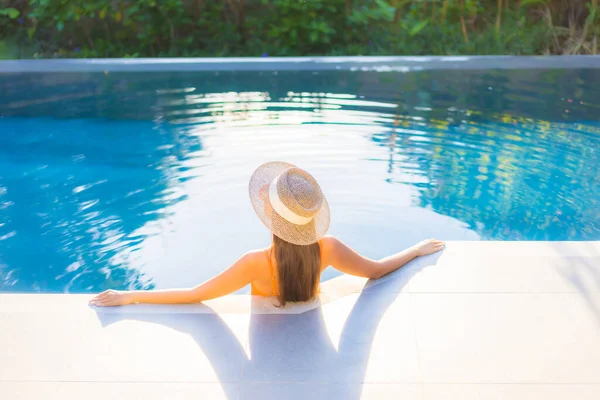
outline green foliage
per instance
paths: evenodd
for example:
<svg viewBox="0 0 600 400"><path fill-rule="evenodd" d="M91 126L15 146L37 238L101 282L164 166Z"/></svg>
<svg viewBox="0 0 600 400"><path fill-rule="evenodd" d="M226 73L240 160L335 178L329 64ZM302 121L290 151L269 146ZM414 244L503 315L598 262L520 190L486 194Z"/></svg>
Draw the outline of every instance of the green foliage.
<svg viewBox="0 0 600 400"><path fill-rule="evenodd" d="M371 55L451 55L474 54L586 54L598 52L597 40L600 33L600 13L597 0L467 0L120 0L4 0L5 8L0 8L0 41L11 48L17 46L16 57L78 57L229 56Z"/></svg>
<svg viewBox="0 0 600 400"><path fill-rule="evenodd" d="M312 0L307 2L295 0L263 0L259 3L262 7L251 10L249 8L246 22L247 32L242 34L242 41L251 41L250 48L259 55L263 53L285 55L293 55L326 52L328 47L337 42L341 32L335 28L344 22L338 10L344 1L336 0Z"/></svg>
<svg viewBox="0 0 600 400"><path fill-rule="evenodd" d="M532 5L536 5L545 4L548 2L545 0L522 0L519 5L522 7L525 6Z"/></svg>
<svg viewBox="0 0 600 400"><path fill-rule="evenodd" d="M11 19L16 19L20 15L20 11L14 8L0 8L0 16L6 16Z"/></svg>

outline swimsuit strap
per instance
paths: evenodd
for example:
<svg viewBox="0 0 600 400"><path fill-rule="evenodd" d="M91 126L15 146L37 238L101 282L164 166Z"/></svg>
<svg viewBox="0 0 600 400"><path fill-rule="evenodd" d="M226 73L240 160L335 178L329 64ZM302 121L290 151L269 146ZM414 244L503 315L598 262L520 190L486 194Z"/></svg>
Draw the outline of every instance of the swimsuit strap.
<svg viewBox="0 0 600 400"><path fill-rule="evenodd" d="M270 253L266 250L264 250L265 254L267 258L270 270L271 278L272 293L273 295L277 295L276 284L276 279L273 266L271 260Z"/></svg>

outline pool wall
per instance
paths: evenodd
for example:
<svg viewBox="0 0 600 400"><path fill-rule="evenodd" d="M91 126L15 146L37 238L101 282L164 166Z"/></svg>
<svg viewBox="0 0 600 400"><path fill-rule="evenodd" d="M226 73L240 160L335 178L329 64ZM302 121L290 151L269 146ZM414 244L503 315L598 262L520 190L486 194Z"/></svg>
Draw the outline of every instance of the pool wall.
<svg viewBox="0 0 600 400"><path fill-rule="evenodd" d="M586 56L457 56L373 57L278 57L244 58L156 58L110 59L5 60L0 62L0 73L61 72L138 72L161 71L290 71L363 70L407 72L409 71L449 69L469 70L518 69L577 69L600 68L600 56L588 55Z"/></svg>

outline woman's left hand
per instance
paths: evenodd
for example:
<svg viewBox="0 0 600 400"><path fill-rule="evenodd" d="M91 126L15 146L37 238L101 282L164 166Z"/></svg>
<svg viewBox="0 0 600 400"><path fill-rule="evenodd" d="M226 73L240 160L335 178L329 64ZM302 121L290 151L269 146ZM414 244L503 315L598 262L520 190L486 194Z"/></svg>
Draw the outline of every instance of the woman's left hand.
<svg viewBox="0 0 600 400"><path fill-rule="evenodd" d="M130 304L134 303L131 292L126 291L106 290L93 298L90 302L91 305L100 306L104 307L107 306L117 306Z"/></svg>
<svg viewBox="0 0 600 400"><path fill-rule="evenodd" d="M418 256L423 256L431 254L437 252L441 250L445 247L445 242L439 240L433 239L429 239L421 242L414 246Z"/></svg>

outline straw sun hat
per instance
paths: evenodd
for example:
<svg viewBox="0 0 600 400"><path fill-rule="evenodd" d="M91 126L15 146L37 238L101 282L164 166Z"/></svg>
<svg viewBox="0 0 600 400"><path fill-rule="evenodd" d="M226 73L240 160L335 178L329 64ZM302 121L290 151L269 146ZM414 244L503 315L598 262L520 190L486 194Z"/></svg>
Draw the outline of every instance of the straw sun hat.
<svg viewBox="0 0 600 400"><path fill-rule="evenodd" d="M330 223L330 210L327 202L316 180L307 172L288 163L282 162L268 162L258 167L251 177L249 184L249 194L252 205L259 218L272 233L285 241L298 245L307 245L315 243L325 235Z"/></svg>

